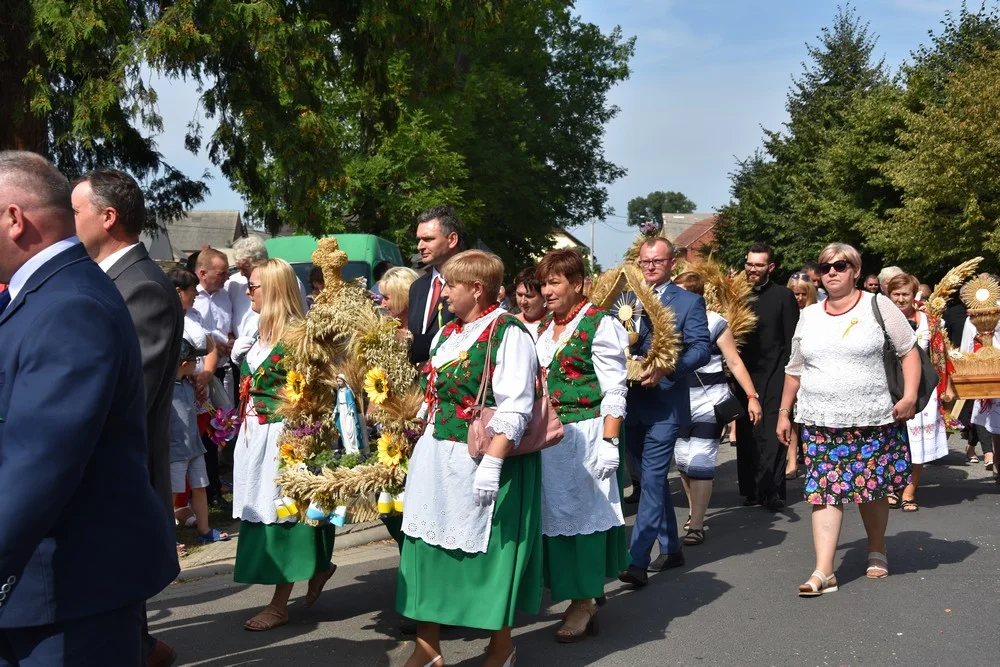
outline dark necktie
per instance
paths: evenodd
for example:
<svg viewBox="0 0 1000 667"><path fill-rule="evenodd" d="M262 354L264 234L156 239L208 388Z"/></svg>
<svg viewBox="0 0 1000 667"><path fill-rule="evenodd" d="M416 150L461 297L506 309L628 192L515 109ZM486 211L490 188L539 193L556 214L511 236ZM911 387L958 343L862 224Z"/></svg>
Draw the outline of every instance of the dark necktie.
<svg viewBox="0 0 1000 667"><path fill-rule="evenodd" d="M425 331L430 329L430 328L435 316L442 289L440 278L436 277L432 280L433 284L431 298L428 310L428 314L425 326Z"/></svg>
<svg viewBox="0 0 1000 667"><path fill-rule="evenodd" d="M11 301L11 297L9 289L0 292L0 314L2 314Z"/></svg>

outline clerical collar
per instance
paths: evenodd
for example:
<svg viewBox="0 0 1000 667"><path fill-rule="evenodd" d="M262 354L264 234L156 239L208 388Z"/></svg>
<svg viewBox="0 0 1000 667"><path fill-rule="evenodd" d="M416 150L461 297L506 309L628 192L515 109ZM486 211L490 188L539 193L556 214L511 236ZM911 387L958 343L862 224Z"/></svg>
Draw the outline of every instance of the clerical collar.
<svg viewBox="0 0 1000 667"><path fill-rule="evenodd" d="M752 288L754 292L759 292L770 286L771 283L769 274L767 280L762 284L758 286L755 286Z"/></svg>

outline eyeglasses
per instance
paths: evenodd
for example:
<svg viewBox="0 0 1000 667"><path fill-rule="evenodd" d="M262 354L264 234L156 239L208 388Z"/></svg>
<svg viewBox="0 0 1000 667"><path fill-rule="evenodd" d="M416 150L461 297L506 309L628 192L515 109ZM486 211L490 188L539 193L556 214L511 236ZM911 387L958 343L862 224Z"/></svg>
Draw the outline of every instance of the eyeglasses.
<svg viewBox="0 0 1000 667"><path fill-rule="evenodd" d="M832 263L826 262L820 263L818 267L820 275L827 275L832 267L837 273L844 273L850 265L846 260L838 260Z"/></svg>
<svg viewBox="0 0 1000 667"><path fill-rule="evenodd" d="M763 270L767 268L769 264L757 264L748 262L744 265L746 269L754 269Z"/></svg>
<svg viewBox="0 0 1000 667"><path fill-rule="evenodd" d="M659 267L668 263L673 260L669 258L653 258L655 259L643 260L639 260L635 263L640 267L644 268L653 267Z"/></svg>
<svg viewBox="0 0 1000 667"><path fill-rule="evenodd" d="M260 288L262 286L259 284L248 283L247 286L247 290L248 294L253 295L254 291Z"/></svg>

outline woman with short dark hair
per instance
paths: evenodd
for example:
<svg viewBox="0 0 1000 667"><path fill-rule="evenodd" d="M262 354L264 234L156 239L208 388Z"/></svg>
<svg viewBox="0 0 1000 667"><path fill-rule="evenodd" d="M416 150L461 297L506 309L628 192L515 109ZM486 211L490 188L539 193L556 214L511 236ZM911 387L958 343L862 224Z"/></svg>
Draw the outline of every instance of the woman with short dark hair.
<svg viewBox="0 0 1000 667"><path fill-rule="evenodd" d="M627 568L630 562L622 509L619 436L626 409L626 366L627 332L616 318L590 304L583 292L585 269L582 257L576 250L565 249L549 252L538 265L537 275L549 313L540 321L536 351L565 434L559 445L542 451L542 523L545 583L553 600L572 600L554 637L563 644L578 641L597 631L597 604L603 604L605 582Z"/></svg>
<svg viewBox="0 0 1000 667"><path fill-rule="evenodd" d="M536 275L537 267L529 266L520 271L515 278L513 285L513 297L519 310L517 317L524 323L533 337L537 338L537 326L546 313L545 301L541 292L541 284Z"/></svg>

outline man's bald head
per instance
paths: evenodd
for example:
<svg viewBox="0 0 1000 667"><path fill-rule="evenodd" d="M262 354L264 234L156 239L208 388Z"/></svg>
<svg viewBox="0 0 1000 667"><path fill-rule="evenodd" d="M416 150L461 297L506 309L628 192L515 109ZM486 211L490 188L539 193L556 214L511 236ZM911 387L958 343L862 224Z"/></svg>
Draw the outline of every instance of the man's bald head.
<svg viewBox="0 0 1000 667"><path fill-rule="evenodd" d="M0 282L8 282L18 268L39 252L59 241L71 237L74 231L70 183L50 162L38 154L24 151L0 151Z"/></svg>

